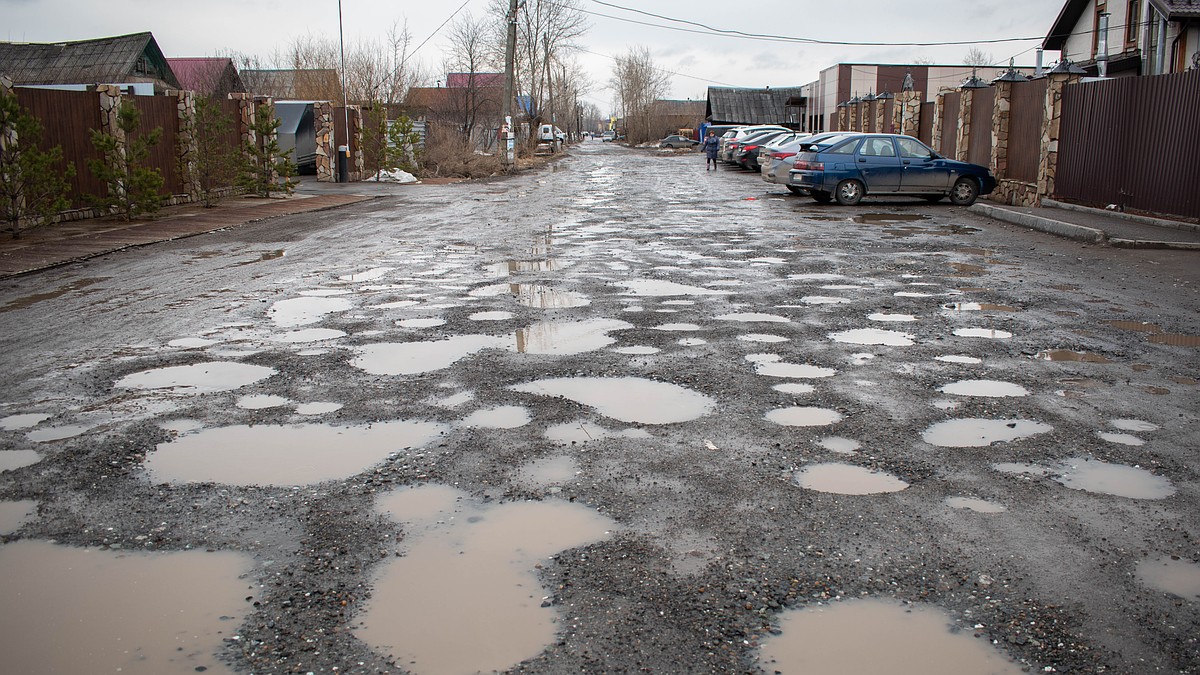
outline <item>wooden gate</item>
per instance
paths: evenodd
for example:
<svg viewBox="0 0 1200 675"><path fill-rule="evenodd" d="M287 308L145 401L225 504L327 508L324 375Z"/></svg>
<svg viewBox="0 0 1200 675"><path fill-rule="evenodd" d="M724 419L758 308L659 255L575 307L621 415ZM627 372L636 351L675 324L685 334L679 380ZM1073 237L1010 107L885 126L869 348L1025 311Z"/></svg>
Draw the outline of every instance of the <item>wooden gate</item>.
<svg viewBox="0 0 1200 675"><path fill-rule="evenodd" d="M1066 86L1063 96L1060 138L1054 196L1100 207L1113 204L1142 211L1200 218L1200 119L1200 70L1176 74L1122 78Z"/></svg>

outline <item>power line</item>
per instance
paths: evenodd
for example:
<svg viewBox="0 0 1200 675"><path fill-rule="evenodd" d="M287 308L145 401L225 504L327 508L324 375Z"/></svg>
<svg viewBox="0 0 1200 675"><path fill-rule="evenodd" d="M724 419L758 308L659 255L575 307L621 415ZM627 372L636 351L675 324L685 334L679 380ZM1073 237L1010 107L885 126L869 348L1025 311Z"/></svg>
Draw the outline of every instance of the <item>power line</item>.
<svg viewBox="0 0 1200 675"><path fill-rule="evenodd" d="M466 0L441 24L423 41L414 49L409 54L409 56L414 55L457 15L464 8L469 4L470 0Z"/></svg>

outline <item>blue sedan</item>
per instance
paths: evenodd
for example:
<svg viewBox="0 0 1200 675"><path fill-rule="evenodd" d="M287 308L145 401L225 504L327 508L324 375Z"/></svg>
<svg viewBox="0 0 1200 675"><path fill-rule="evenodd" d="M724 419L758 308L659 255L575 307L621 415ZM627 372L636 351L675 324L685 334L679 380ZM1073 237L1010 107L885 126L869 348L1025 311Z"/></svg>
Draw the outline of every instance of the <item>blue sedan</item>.
<svg viewBox="0 0 1200 675"><path fill-rule="evenodd" d="M943 158L918 140L908 136L893 134L848 134L825 139L819 143L802 145L790 172L791 184L807 190L817 202L827 203L835 198L841 205L855 205L866 195L887 195L918 196L935 203L948 195L955 205L970 205L981 195L990 194L996 187L995 177L987 167Z"/></svg>

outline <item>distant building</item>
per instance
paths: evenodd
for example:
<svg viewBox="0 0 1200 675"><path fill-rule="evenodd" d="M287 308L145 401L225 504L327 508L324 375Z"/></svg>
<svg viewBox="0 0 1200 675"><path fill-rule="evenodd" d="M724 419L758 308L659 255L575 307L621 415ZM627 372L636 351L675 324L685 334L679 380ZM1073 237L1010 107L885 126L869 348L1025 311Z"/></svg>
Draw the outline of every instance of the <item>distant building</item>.
<svg viewBox="0 0 1200 675"><path fill-rule="evenodd" d="M202 95L224 98L230 93L245 92L246 88L235 66L230 58L220 57L202 57L198 58L168 58L167 62L177 77L182 89L192 91Z"/></svg>
<svg viewBox="0 0 1200 675"><path fill-rule="evenodd" d="M1200 68L1200 0L1129 0L1125 2L1107 2L1103 0L1067 0L1043 42L1043 49L1062 50L1066 57L1092 75L1098 74L1098 58L1102 46L1107 46L1107 75L1111 77L1173 73ZM1101 14L1107 14L1108 24L1106 45L1100 40Z"/></svg>
<svg viewBox="0 0 1200 675"><path fill-rule="evenodd" d="M11 79L15 85L47 85L72 88L101 84L132 84L151 85L156 93L182 87L150 31L126 35L58 43L28 43L0 42L0 73Z"/></svg>
<svg viewBox="0 0 1200 675"><path fill-rule="evenodd" d="M753 88L708 87L705 118L711 124L774 124L796 129L803 129L807 101L802 87Z"/></svg>
<svg viewBox="0 0 1200 675"><path fill-rule="evenodd" d="M446 88L483 88L488 87L503 88L504 84L504 73L448 73L446 80Z"/></svg>
<svg viewBox="0 0 1200 675"><path fill-rule="evenodd" d="M663 136L675 133L682 129L692 129L694 135L704 122L707 110L707 102L703 101L662 99L655 101L652 105L652 116L661 122Z"/></svg>
<svg viewBox="0 0 1200 675"><path fill-rule="evenodd" d="M341 84L338 72L334 69L243 69L240 74L246 91L257 96L268 96L278 100L342 101L343 97Z"/></svg>

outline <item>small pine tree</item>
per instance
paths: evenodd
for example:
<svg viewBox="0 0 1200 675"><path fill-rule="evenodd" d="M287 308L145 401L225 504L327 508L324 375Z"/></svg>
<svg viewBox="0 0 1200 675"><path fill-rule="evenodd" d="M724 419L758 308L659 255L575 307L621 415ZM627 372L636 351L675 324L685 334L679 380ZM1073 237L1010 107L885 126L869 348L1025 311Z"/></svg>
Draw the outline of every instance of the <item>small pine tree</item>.
<svg viewBox="0 0 1200 675"><path fill-rule="evenodd" d="M196 101L195 120L195 133L197 154L195 160L196 173L198 181L200 202L205 207L215 207L225 189L232 187L237 177L239 153L237 147L228 143L228 137L231 121L223 112L220 99L199 96Z"/></svg>
<svg viewBox="0 0 1200 675"><path fill-rule="evenodd" d="M122 101L117 116L117 126L124 134L126 139L124 153L120 151L120 144L115 136L95 130L90 131L92 145L100 152L102 159L89 160L88 165L94 176L108 186L107 195L90 197L93 204L114 211L122 220L129 220L136 216L152 215L162 207L161 191L165 180L157 168L142 165L152 148L162 139L162 128L158 127L149 132L135 137L140 125L140 112L132 101Z"/></svg>
<svg viewBox="0 0 1200 675"><path fill-rule="evenodd" d="M272 191L282 191L289 195L292 194L297 183L290 178L297 175L297 168L291 157L291 150L280 152L276 132L282 122L271 114L271 108L264 104L257 108L254 123L251 128L259 140L257 144L248 142L243 150L244 160L239 183L249 193L269 198Z"/></svg>
<svg viewBox="0 0 1200 675"><path fill-rule="evenodd" d="M416 130L412 119L403 115L387 125L388 151L390 164L389 168L397 168L415 174L420 161L420 134Z"/></svg>
<svg viewBox="0 0 1200 675"><path fill-rule="evenodd" d="M40 148L42 129L39 120L19 105L15 94L0 91L0 199L5 221L14 239L19 238L23 231L46 223L58 212L69 208L70 203L67 197L69 186L68 180L75 175L75 167L69 164L62 170L62 150L60 145L45 151Z"/></svg>

